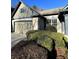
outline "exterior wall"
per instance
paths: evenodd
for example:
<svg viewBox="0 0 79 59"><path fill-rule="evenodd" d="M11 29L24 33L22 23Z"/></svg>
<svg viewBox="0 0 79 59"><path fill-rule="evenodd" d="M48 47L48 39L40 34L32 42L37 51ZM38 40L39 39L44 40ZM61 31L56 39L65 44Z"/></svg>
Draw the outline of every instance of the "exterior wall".
<svg viewBox="0 0 79 59"><path fill-rule="evenodd" d="M32 10L27 6L23 3L22 2L15 14L13 18L15 20L12 20L12 30L17 33L21 33L22 34L30 30L38 30L38 17L36 18L31 18L31 16L38 14L36 12ZM31 27L33 28L29 29L25 27L29 25L27 25L28 21L32 21L32 25L31 23L32 26ZM28 17L30 18L25 18Z"/></svg>
<svg viewBox="0 0 79 59"><path fill-rule="evenodd" d="M36 18L33 18L32 22L32 26L33 30L38 30L38 17L34 17Z"/></svg>
<svg viewBox="0 0 79 59"><path fill-rule="evenodd" d="M49 20L51 20L51 23L50 23L52 25L55 24L55 22L53 22L53 21L57 20L58 15L51 15L51 16L46 16L47 19ZM56 23L58 23L56 22Z"/></svg>
<svg viewBox="0 0 79 59"><path fill-rule="evenodd" d="M37 18L33 18L33 23L36 23L32 26L34 26L34 30L39 30L37 29L42 30L44 29L44 19L43 19L40 17L35 17ZM53 15L49 16L43 16L46 17L47 20L51 20L50 26L51 25L55 25L52 23L52 19L53 20L58 18L58 15ZM56 27L57 31L60 29L57 29L57 25L54 27ZM57 24L57 22L55 23Z"/></svg>
<svg viewBox="0 0 79 59"><path fill-rule="evenodd" d="M32 10L29 9L31 8L29 8L22 3L21 3L20 7L18 9L15 14L13 18L15 19L19 18L30 17L32 14Z"/></svg>
<svg viewBox="0 0 79 59"><path fill-rule="evenodd" d="M38 30L39 29L38 24L38 17L34 17L36 18L30 18L20 19L16 19L12 21L12 26L15 33L24 34L28 31L31 30ZM27 27L28 26L29 26L30 22L29 21L31 21L32 22L31 27L29 30ZM28 21L28 25L27 24Z"/></svg>
<svg viewBox="0 0 79 59"><path fill-rule="evenodd" d="M44 19L43 19L39 17L29 18L24 18L26 17L30 17L34 15L34 14L38 14L36 12L32 10L28 7L26 6L22 3L21 3L20 7L18 9L15 14L13 18L15 19L12 21L12 28L16 33L20 33L24 34L26 32L30 30L35 30L44 29ZM63 21L61 24L58 18L58 15L57 15L43 16L47 18L47 20L51 20L50 25L54 26L53 25L56 27L57 31L57 32L65 34L68 34L68 16L66 13L65 18L65 24ZM30 29L26 28L28 26L27 23L28 22L29 25L31 23L27 21L33 21L32 22L32 24L30 25L32 25ZM57 19L55 20L57 20L56 23L53 23L53 20ZM23 10L22 11L22 9L23 9ZM21 18L21 19L20 20L20 18Z"/></svg>
<svg viewBox="0 0 79 59"><path fill-rule="evenodd" d="M68 14L65 14L64 17L65 17L65 21L64 22L60 22L58 18L57 26L58 25L57 29L58 27L58 32L62 33L66 35L68 35Z"/></svg>
<svg viewBox="0 0 79 59"><path fill-rule="evenodd" d="M56 28L58 33L59 31L61 34L61 24L58 18L58 15L52 15L50 16L44 16L49 20L51 20L51 23L50 24ZM55 21L56 21L56 23L52 22Z"/></svg>
<svg viewBox="0 0 79 59"><path fill-rule="evenodd" d="M40 30L44 30L44 26L45 24L44 23L44 19L40 17L38 19L38 29Z"/></svg>
<svg viewBox="0 0 79 59"><path fill-rule="evenodd" d="M16 32L14 33L25 34L27 31L32 30L32 18L26 18L24 19L17 19L12 21L13 30ZM29 27L30 27L30 28L29 29Z"/></svg>
<svg viewBox="0 0 79 59"><path fill-rule="evenodd" d="M65 34L65 23L63 22L61 22L61 30L62 32L61 33Z"/></svg>
<svg viewBox="0 0 79 59"><path fill-rule="evenodd" d="M62 33L62 28L60 27L62 27L61 23L57 17L57 32Z"/></svg>
<svg viewBox="0 0 79 59"><path fill-rule="evenodd" d="M65 34L68 35L68 14L64 15L65 17Z"/></svg>
<svg viewBox="0 0 79 59"><path fill-rule="evenodd" d="M34 17L34 18L16 19L12 21L13 30L15 30L16 33L24 33L30 30L40 30L40 29L44 29L44 20L42 18L39 18L39 17ZM66 27L68 26L66 24L67 24L67 22L65 22L65 24L64 23L60 23L60 21L59 22L58 15L45 16L48 20L50 19L53 20L53 19L57 19L57 25L56 25L56 28L58 33L59 32L59 33L63 33L63 34L66 33L67 34L67 28ZM32 21L32 26L31 29L27 29L26 26L28 25L26 24L28 20L31 20ZM50 23L52 25L54 24L52 22ZM63 26L67 26L63 28ZM16 21L17 23L15 23ZM15 27L15 25L17 26ZM62 28L64 29L62 30ZM19 28L21 28L19 29ZM23 28L25 28L23 29ZM19 21L20 21L20 22ZM66 30L65 30L66 29ZM64 30L64 31L63 31Z"/></svg>
<svg viewBox="0 0 79 59"><path fill-rule="evenodd" d="M57 24L55 24L57 25L53 24L52 20L50 24L55 26L57 30L57 32L62 33L64 34L65 32L65 26L64 28L65 23L63 22L61 23L58 18L58 15L53 15L49 16L45 16L48 20L52 19L51 20L57 19Z"/></svg>

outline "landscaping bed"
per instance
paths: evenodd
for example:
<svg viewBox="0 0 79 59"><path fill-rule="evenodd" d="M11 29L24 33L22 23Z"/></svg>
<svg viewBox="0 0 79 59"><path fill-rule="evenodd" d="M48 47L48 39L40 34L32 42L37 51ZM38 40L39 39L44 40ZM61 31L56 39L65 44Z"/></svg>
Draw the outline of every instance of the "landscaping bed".
<svg viewBox="0 0 79 59"><path fill-rule="evenodd" d="M57 32L47 31L47 30L42 30L40 31L40 30L30 31L27 33L28 34L28 37L27 38L28 38L28 40L36 40L38 44L42 45L43 47L47 48L51 53L52 49L56 49L56 53L57 53L58 58L60 58L61 59L61 57L67 59L68 51L67 49L68 49L68 40L67 37L65 37L65 35L63 35L62 33L57 33ZM61 50L61 53L60 50ZM61 54L59 55L59 54ZM54 48L53 48L54 47ZM63 52L64 51L64 52ZM63 55L62 55L63 54Z"/></svg>
<svg viewBox="0 0 79 59"><path fill-rule="evenodd" d="M40 30L42 31L37 30L39 31L30 31L27 33L25 34L28 35L27 38L29 40L23 41L21 41L13 47L12 46L11 53L12 51L11 59L67 59L67 55L68 51L67 48L68 50L67 43L68 45L67 40L67 39L63 34L50 31Z"/></svg>
<svg viewBox="0 0 79 59"><path fill-rule="evenodd" d="M14 46L11 50L12 52L11 59L47 59L48 57L48 50L43 47L40 45L39 45L34 41L20 41L19 43Z"/></svg>
<svg viewBox="0 0 79 59"><path fill-rule="evenodd" d="M51 47L52 41L53 39L55 42L55 47L59 47L66 48L66 44L68 41L67 36L66 38L63 34L55 32L42 30L41 31L37 30L39 31L33 31L35 32L31 31L26 34L27 35L29 36L27 37L29 41L30 40L37 40L37 42L45 47L50 50L51 50L51 49L52 45ZM64 39L64 40L63 41L63 39Z"/></svg>

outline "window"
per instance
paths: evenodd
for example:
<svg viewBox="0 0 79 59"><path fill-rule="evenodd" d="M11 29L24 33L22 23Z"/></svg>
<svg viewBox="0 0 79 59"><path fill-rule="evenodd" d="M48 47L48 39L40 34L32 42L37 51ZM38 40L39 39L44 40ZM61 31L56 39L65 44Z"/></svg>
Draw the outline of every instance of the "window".
<svg viewBox="0 0 79 59"><path fill-rule="evenodd" d="M57 27L57 19L56 18L54 19L48 19L48 23L45 25L48 26L50 25L55 27L56 29Z"/></svg>
<svg viewBox="0 0 79 59"><path fill-rule="evenodd" d="M20 11L20 13L25 13L26 11L26 9L25 8L21 8Z"/></svg>
<svg viewBox="0 0 79 59"><path fill-rule="evenodd" d="M57 19L52 19L52 23L53 25L57 24Z"/></svg>
<svg viewBox="0 0 79 59"><path fill-rule="evenodd" d="M57 23L57 19L53 19L52 21L54 24Z"/></svg>
<svg viewBox="0 0 79 59"><path fill-rule="evenodd" d="M51 24L51 19L48 19L48 24Z"/></svg>

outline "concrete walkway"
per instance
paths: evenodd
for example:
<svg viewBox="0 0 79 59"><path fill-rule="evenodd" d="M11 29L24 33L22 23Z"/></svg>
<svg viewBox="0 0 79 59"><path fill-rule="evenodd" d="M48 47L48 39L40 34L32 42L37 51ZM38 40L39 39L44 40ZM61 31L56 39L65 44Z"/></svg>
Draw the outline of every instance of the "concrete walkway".
<svg viewBox="0 0 79 59"><path fill-rule="evenodd" d="M11 33L11 47L12 47L22 40L27 40L25 36L21 34Z"/></svg>

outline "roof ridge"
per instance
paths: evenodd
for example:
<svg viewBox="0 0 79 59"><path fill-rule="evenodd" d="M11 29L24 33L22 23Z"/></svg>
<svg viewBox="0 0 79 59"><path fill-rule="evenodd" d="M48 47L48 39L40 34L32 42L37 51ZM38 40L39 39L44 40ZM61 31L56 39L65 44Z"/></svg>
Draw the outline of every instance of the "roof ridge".
<svg viewBox="0 0 79 59"><path fill-rule="evenodd" d="M51 10L63 9L63 7L59 7L59 8L47 9L47 10L43 10L43 11L50 11ZM42 11L41 12L42 12Z"/></svg>

